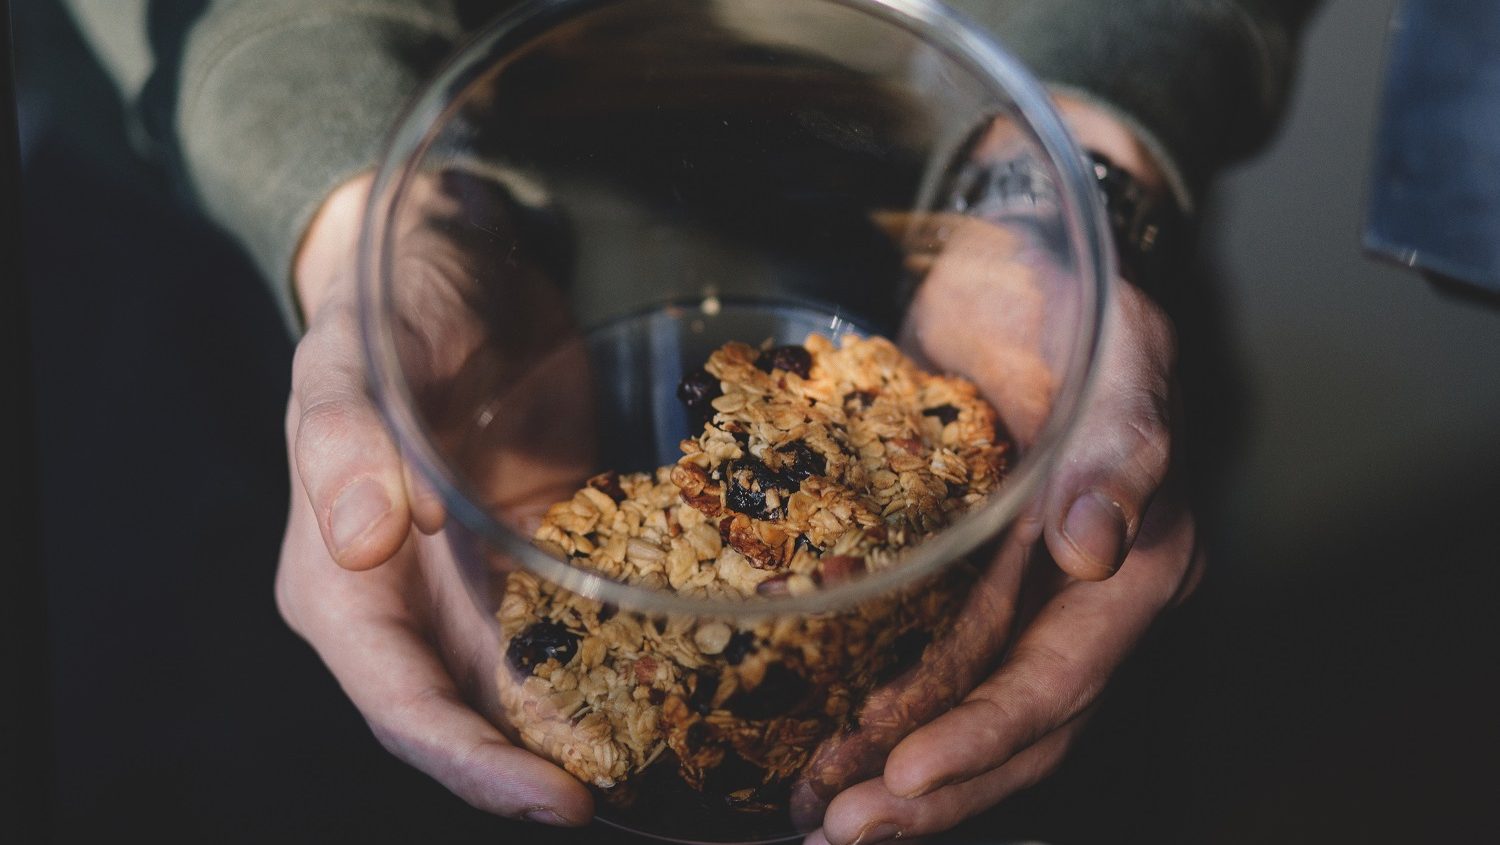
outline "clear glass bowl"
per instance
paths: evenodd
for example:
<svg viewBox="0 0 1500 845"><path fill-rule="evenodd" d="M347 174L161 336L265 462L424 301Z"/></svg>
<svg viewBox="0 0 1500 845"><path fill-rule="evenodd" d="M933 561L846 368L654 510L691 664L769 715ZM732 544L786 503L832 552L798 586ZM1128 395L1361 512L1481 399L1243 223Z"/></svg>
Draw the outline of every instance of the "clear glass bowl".
<svg viewBox="0 0 1500 845"><path fill-rule="evenodd" d="M445 503L447 549L472 601L443 604L451 629L475 631L472 703L517 741L557 762L596 790L601 820L661 838L700 842L777 842L818 821L792 817L791 791L803 779L824 789L862 772L817 750L857 724L871 688L965 654L958 617L974 583L1019 564L994 554L1055 460L1092 373L1110 269L1100 205L1083 161L1041 86L987 36L935 2L904 0L552 0L527 4L478 33L418 97L397 126L376 177L360 249L362 320L373 390L411 467ZM809 338L892 337L921 367L970 379L995 411L1003 482L954 509L907 549L856 560L800 537L770 569L745 568L731 504L714 517L690 512L675 489L629 475L674 465L711 411L679 402L679 384L729 341L763 348L806 344ZM908 438L877 438L874 450L936 449L953 419L911 408ZM691 536L701 543L687 570L731 585L693 591L662 562ZM881 500L879 531L905 524L903 505ZM805 384L763 356L761 369L785 390ZM627 576L595 565L612 540ZM810 554L795 585L775 567ZM727 463L708 476L727 490L738 465ZM767 445L741 432L743 450L767 460ZM774 498L760 516L773 523L792 506ZM952 480L935 488L956 501L972 490ZM782 497L811 489L783 479ZM710 394L730 386L708 376Z"/></svg>

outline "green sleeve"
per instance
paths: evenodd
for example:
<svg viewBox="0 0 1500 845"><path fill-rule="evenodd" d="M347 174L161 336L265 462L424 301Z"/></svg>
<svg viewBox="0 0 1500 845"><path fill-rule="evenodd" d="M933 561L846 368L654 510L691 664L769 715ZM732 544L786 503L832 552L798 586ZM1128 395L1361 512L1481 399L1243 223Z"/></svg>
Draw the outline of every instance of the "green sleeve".
<svg viewBox="0 0 1500 845"><path fill-rule="evenodd" d="M373 165L386 135L408 96L451 50L461 34L460 17L451 0L213 0L151 4L145 0L67 0L78 24L120 89L141 136L183 177L202 209L241 242L269 281L292 326L298 323L289 274L303 232L326 197L342 182Z"/></svg>
<svg viewBox="0 0 1500 845"><path fill-rule="evenodd" d="M1109 110L1131 126L1162 163L1179 201L1188 209L1216 170L1257 150L1272 134L1286 104L1295 63L1297 37L1318 0L950 0L951 5L986 27L1053 89L1079 96Z"/></svg>
<svg viewBox="0 0 1500 845"><path fill-rule="evenodd" d="M249 250L295 326L297 319L289 280L292 260L311 217L334 187L373 164L386 134L405 100L451 49L467 28L510 5L509 0L476 3L466 0L66 0L86 37L122 91L143 137L181 175L204 209ZM1297 33L1315 0L952 0L952 4L989 28L1050 84L1110 108L1135 128L1166 166L1175 189L1187 207L1215 169L1256 149L1270 134L1286 99Z"/></svg>

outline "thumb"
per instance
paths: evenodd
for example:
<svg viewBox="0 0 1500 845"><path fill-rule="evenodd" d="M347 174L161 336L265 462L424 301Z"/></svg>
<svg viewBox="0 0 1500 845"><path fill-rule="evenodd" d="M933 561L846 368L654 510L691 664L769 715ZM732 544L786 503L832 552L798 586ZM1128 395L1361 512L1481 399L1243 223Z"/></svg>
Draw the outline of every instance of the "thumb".
<svg viewBox="0 0 1500 845"><path fill-rule="evenodd" d="M1118 569L1133 544L1148 505L1167 475L1172 453L1171 390L1176 344L1172 329L1164 314L1137 289L1121 282L1107 333L1095 390L1046 495L1043 508L1047 549L1061 568L1071 576L1086 580L1104 580Z"/></svg>
<svg viewBox="0 0 1500 845"><path fill-rule="evenodd" d="M333 560L347 569L366 569L379 565L397 552L407 536L411 519L402 460L367 393L352 304L329 302L321 310L296 350L293 367L293 399L288 440L293 446L296 471L314 511L324 541Z"/></svg>

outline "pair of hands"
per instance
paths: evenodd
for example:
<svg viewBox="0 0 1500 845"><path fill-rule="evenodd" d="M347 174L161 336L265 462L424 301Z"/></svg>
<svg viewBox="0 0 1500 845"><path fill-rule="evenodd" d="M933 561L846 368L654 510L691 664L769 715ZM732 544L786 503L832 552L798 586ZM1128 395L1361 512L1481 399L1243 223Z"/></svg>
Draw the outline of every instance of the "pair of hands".
<svg viewBox="0 0 1500 845"><path fill-rule="evenodd" d="M1171 411L1175 342L1166 316L1136 289L1117 281L1107 321L1098 380L1074 435L1049 484L1004 543L939 657L871 696L857 732L827 743L794 796L794 813L822 827L808 837L808 845L868 843L943 831L1049 774L1062 760L1107 681L1157 616L1191 590L1199 570L1192 517L1173 476ZM367 394L357 320L353 252L367 180L355 180L333 194L308 232L294 275L309 330L298 346L286 421L293 500L276 580L277 605L290 626L313 645L386 748L483 811L557 825L586 824L595 810L588 790L556 766L510 743L485 714L497 713L485 645L492 637L473 615L440 612L469 601L439 533L444 520L441 503L407 469ZM995 307L995 274L961 272L962 264L947 271L936 265L909 313L905 340L940 368L968 372L993 396L1016 381L1000 343L1015 312ZM441 309L423 309L405 330L434 383L464 370L482 327L446 324ZM1124 129L1088 107L1066 102L1062 106L1080 140L1152 181L1150 160ZM452 301L475 271L452 242L437 238L416 277L428 301ZM929 692L935 672L957 681L958 700L935 699ZM1058 566L1039 563L1043 549Z"/></svg>

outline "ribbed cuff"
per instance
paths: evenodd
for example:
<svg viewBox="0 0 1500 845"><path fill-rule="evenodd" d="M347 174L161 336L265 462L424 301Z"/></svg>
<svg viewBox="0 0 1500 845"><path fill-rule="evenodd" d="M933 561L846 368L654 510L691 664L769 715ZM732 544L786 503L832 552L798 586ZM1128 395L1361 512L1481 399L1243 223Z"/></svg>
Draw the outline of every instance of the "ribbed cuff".
<svg viewBox="0 0 1500 845"><path fill-rule="evenodd" d="M201 203L215 220L240 240L271 285L290 327L300 333L301 323L292 288L291 269L302 236L315 213L335 188L375 162L395 118L418 85L444 57L458 37L454 20L420 4L396 2L322 2L311 9L303 0L260 0L217 7L197 28L187 52L177 123L190 179Z"/></svg>

